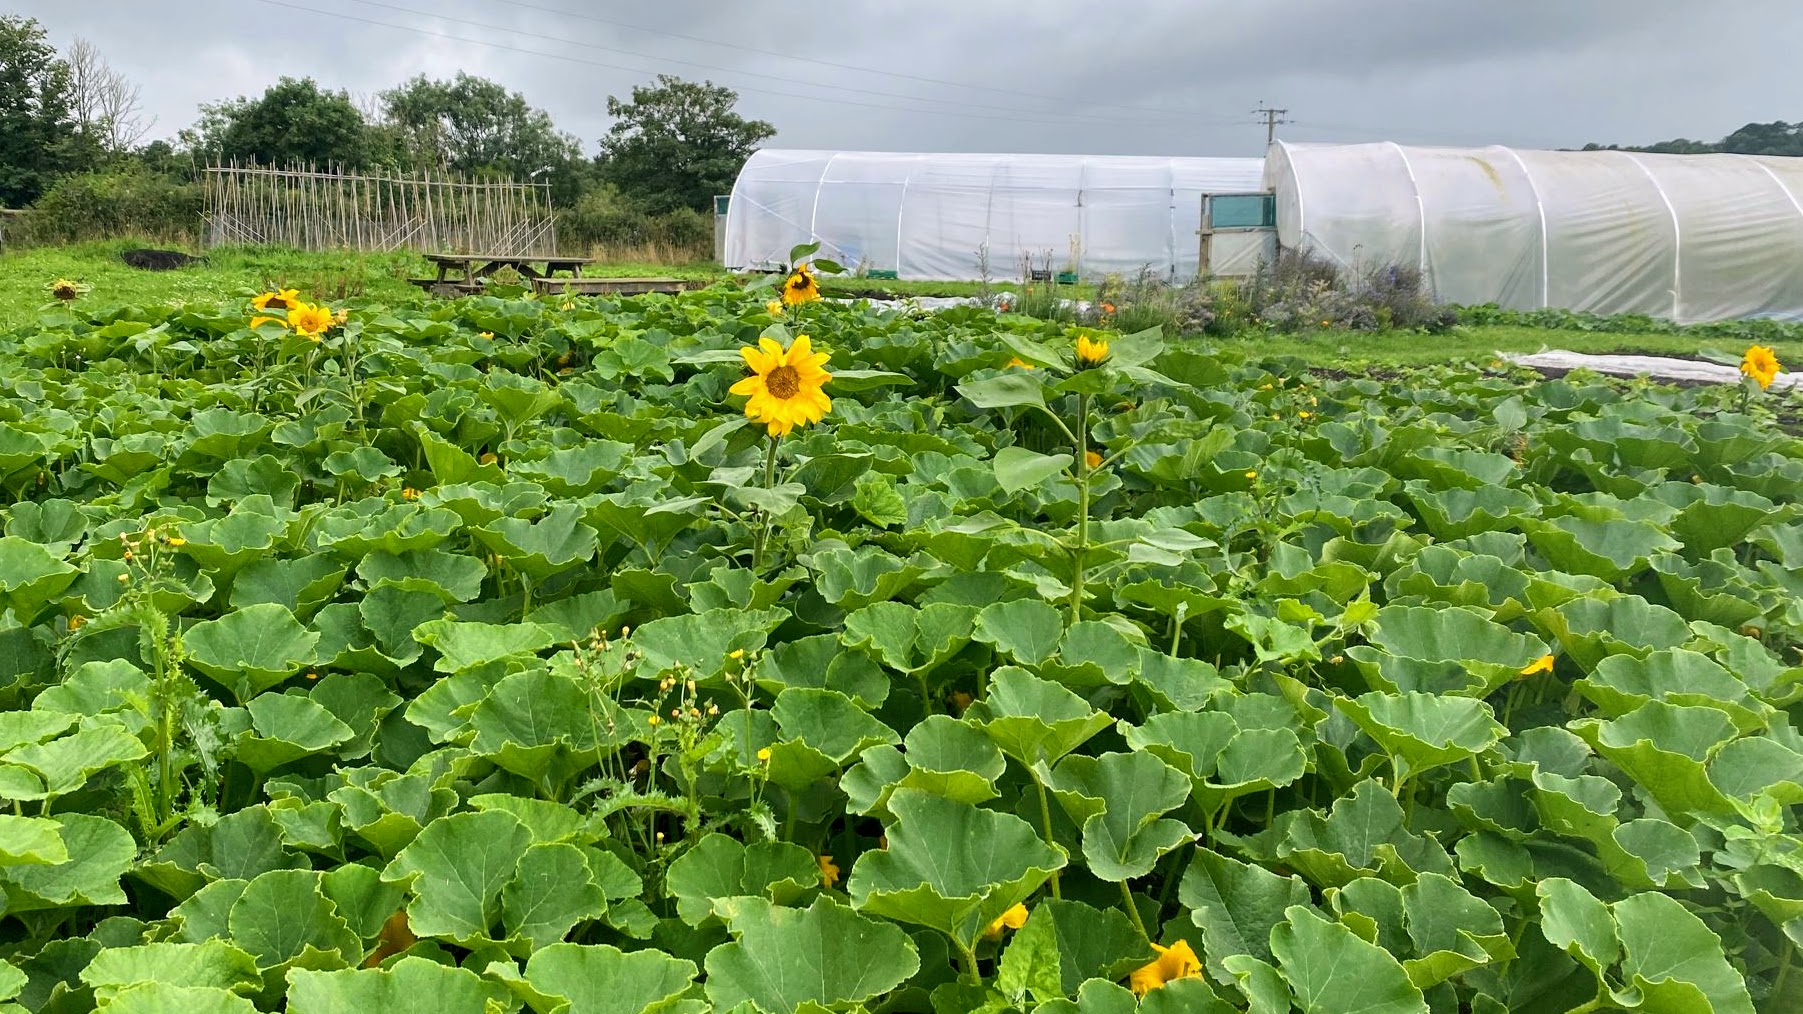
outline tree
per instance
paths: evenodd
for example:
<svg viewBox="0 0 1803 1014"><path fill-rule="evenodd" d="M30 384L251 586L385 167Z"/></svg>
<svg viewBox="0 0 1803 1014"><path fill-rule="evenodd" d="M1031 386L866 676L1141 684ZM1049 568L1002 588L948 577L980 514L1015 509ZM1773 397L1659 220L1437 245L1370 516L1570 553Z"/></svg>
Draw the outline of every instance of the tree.
<svg viewBox="0 0 1803 1014"><path fill-rule="evenodd" d="M71 104L70 69L46 40L46 34L36 20L0 14L0 206L21 207L35 200L59 174L73 168L78 160L78 131Z"/></svg>
<svg viewBox="0 0 1803 1014"><path fill-rule="evenodd" d="M284 76L258 99L245 97L201 107L201 120L181 136L190 149L214 158L282 165L305 163L352 168L364 166L369 160L371 148L368 124L346 91L324 91L310 78L297 80Z"/></svg>
<svg viewBox="0 0 1803 1014"><path fill-rule="evenodd" d="M1775 156L1803 156L1803 122L1793 123L1775 121L1770 123L1749 123L1716 142L1706 142L1680 138L1637 147L1589 144L1583 150L1621 150L1637 152L1688 154L1723 153Z"/></svg>
<svg viewBox="0 0 1803 1014"><path fill-rule="evenodd" d="M602 177L649 212L661 213L684 207L706 212L714 195L730 192L739 171L758 145L776 134L775 126L765 121L745 119L732 110L739 96L733 90L707 82L696 83L661 74L654 85L633 88L630 104L609 96L606 112L616 120L602 142L598 164Z"/></svg>
<svg viewBox="0 0 1803 1014"><path fill-rule="evenodd" d="M106 156L115 158L129 152L139 144L155 122L155 118L145 114L141 100L141 89L109 64L91 42L78 36L71 45L67 58L71 79L71 103L79 130Z"/></svg>
<svg viewBox="0 0 1803 1014"><path fill-rule="evenodd" d="M580 144L575 137L558 131L547 113L529 105L523 96L489 80L460 73L451 81L431 80L422 75L380 95L383 125L395 131L406 158L414 164L442 167L473 175L491 172L512 179L522 179L547 167L555 168L580 157Z"/></svg>

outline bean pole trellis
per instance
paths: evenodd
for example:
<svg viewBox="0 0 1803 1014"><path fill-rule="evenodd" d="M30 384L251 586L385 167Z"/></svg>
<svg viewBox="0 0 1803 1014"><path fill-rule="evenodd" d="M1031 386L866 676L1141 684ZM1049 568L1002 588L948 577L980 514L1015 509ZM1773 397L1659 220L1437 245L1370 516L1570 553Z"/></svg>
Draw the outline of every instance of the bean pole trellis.
<svg viewBox="0 0 1803 1014"><path fill-rule="evenodd" d="M350 249L371 252L410 249L422 251L471 251L499 255L545 255L557 253L556 226L548 184L510 181L474 181L432 171L404 174L377 170L353 173L305 167L275 167L232 163L209 166L205 171L207 202L204 237L208 246L248 244L290 246L306 250Z"/></svg>

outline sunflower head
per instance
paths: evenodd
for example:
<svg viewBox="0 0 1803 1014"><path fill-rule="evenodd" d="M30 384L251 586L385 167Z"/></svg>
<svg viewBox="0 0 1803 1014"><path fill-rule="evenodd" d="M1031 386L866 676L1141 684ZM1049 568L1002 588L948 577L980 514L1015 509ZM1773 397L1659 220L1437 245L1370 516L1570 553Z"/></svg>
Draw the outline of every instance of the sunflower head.
<svg viewBox="0 0 1803 1014"><path fill-rule="evenodd" d="M300 335L316 340L336 323L333 311L324 305L312 305L302 302L289 306L286 315L288 324Z"/></svg>
<svg viewBox="0 0 1803 1014"><path fill-rule="evenodd" d="M817 281L810 267L804 263L796 266L787 277L783 285L781 302L791 306L818 300L820 295Z"/></svg>
<svg viewBox="0 0 1803 1014"><path fill-rule="evenodd" d="M761 338L758 347L742 347L741 354L753 375L741 380L730 389L732 394L748 397L744 412L751 421L765 424L770 435L778 437L787 435L795 426L819 422L831 408L831 401L822 389L832 376L822 368L830 357L827 353L814 353L807 335L798 335L786 350L772 338Z"/></svg>
<svg viewBox="0 0 1803 1014"><path fill-rule="evenodd" d="M259 310L286 310L299 304L297 289L279 289L274 291L266 291L253 298L252 303L253 307Z"/></svg>
<svg viewBox="0 0 1803 1014"><path fill-rule="evenodd" d="M264 315L255 315L250 320L249 325L253 330L265 324L277 324L286 327L286 322L281 318Z"/></svg>
<svg viewBox="0 0 1803 1014"><path fill-rule="evenodd" d="M1076 342L1076 361L1079 369L1090 369L1100 366L1109 357L1110 347L1108 341L1095 339L1085 334L1080 334Z"/></svg>
<svg viewBox="0 0 1803 1014"><path fill-rule="evenodd" d="M1168 948L1157 944L1151 945L1158 956L1151 962L1132 972L1130 978L1130 987L1135 994L1142 997L1151 991L1177 979L1198 976L1201 971L1201 965L1195 953L1186 940L1179 940Z"/></svg>
<svg viewBox="0 0 1803 1014"><path fill-rule="evenodd" d="M1746 352L1740 367L1742 373L1757 382L1762 390L1768 388L1781 370L1781 366L1772 348L1753 344Z"/></svg>
<svg viewBox="0 0 1803 1014"><path fill-rule="evenodd" d="M58 278L48 286L51 297L63 302L72 302L88 291L88 287L78 282L65 278Z"/></svg>

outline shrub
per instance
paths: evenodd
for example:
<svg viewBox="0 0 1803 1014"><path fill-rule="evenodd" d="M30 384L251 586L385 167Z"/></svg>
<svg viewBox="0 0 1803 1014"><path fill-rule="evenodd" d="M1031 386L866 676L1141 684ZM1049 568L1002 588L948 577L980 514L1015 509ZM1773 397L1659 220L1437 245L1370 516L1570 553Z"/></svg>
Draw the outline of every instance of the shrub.
<svg viewBox="0 0 1803 1014"><path fill-rule="evenodd" d="M688 207L655 216L609 184L585 194L573 207L559 213L559 241L567 248L601 252L611 256L627 250L634 254L626 259L689 261L709 260L712 256L713 226L711 218Z"/></svg>
<svg viewBox="0 0 1803 1014"><path fill-rule="evenodd" d="M110 171L70 175L60 178L35 204L19 238L39 242L70 242L133 235L159 240L192 241L197 235L205 204L202 187L135 167Z"/></svg>

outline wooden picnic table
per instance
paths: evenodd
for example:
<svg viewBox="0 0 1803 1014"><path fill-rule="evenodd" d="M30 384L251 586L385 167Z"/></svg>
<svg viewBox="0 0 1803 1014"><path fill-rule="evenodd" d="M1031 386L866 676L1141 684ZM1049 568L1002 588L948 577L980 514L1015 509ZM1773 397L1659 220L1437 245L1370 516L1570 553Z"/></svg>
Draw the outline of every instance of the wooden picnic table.
<svg viewBox="0 0 1803 1014"><path fill-rule="evenodd" d="M588 258L550 255L507 255L463 253L425 254L426 259L436 266L436 278L409 280L414 284L429 291L443 287L465 292L481 291L483 280L503 268L511 268L528 282L550 278L561 272L580 279L582 266L593 262Z"/></svg>

